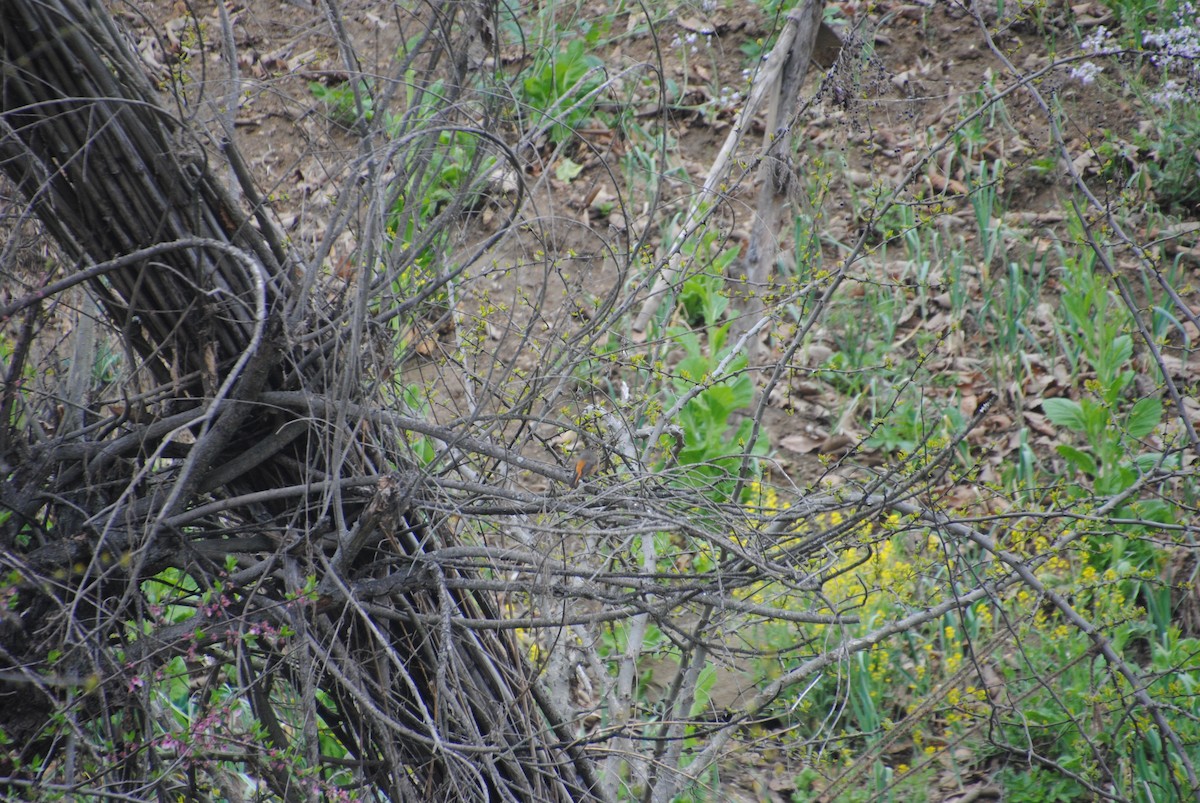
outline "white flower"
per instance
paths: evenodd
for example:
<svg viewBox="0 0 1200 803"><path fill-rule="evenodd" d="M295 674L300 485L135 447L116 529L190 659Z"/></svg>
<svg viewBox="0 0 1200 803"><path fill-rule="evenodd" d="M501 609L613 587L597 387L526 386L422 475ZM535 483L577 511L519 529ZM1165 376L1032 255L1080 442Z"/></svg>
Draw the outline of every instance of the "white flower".
<svg viewBox="0 0 1200 803"><path fill-rule="evenodd" d="M1200 84L1200 28L1196 27L1197 12L1193 2L1180 2L1175 15L1176 27L1146 33L1143 37L1143 46L1155 49L1150 58L1151 62L1169 76L1161 88L1150 95L1151 101L1162 106L1186 100L1189 96L1194 97L1196 87Z"/></svg>
<svg viewBox="0 0 1200 803"><path fill-rule="evenodd" d="M1107 49L1112 43L1113 37L1110 31L1104 26L1100 25L1087 37L1082 41L1080 47L1083 52L1088 53L1100 53Z"/></svg>
<svg viewBox="0 0 1200 803"><path fill-rule="evenodd" d="M1154 103L1161 106L1169 106L1177 102L1184 102L1187 98L1186 87L1178 82L1174 79L1169 79L1160 89L1153 92L1149 95L1150 100Z"/></svg>
<svg viewBox="0 0 1200 803"><path fill-rule="evenodd" d="M1077 64L1070 69L1069 74L1075 79L1086 85L1093 83L1099 74L1103 72L1104 68L1090 61L1086 61Z"/></svg>

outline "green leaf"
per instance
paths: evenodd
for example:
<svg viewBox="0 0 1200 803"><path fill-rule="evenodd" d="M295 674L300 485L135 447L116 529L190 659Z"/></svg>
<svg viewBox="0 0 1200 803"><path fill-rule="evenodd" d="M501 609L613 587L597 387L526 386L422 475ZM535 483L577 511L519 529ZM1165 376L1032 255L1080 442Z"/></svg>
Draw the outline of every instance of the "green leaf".
<svg viewBox="0 0 1200 803"><path fill-rule="evenodd" d="M579 164L568 158L564 157L559 162L555 171L555 177L560 181L564 183L568 183L579 175L583 169L583 165Z"/></svg>
<svg viewBox="0 0 1200 803"><path fill-rule="evenodd" d="M1130 411L1126 420L1126 431L1131 437L1138 438L1146 437L1160 423L1163 413L1163 407L1160 399L1144 398L1136 403Z"/></svg>
<svg viewBox="0 0 1200 803"><path fill-rule="evenodd" d="M1054 398L1043 400L1042 407L1048 419L1055 424L1076 431L1084 431L1086 427L1082 409L1079 403L1068 399Z"/></svg>
<svg viewBox="0 0 1200 803"><path fill-rule="evenodd" d="M1098 473L1096 464L1091 455L1074 447L1064 444L1056 447L1056 451L1067 460L1069 464L1082 473L1094 478Z"/></svg>
<svg viewBox="0 0 1200 803"><path fill-rule="evenodd" d="M1175 506L1162 500L1140 500L1134 504L1135 515L1139 518L1162 523L1171 523L1175 521Z"/></svg>
<svg viewBox="0 0 1200 803"><path fill-rule="evenodd" d="M697 679L696 689L690 713L690 717L694 718L706 712L709 708L712 691L717 679L716 667L709 660L705 665Z"/></svg>
<svg viewBox="0 0 1200 803"><path fill-rule="evenodd" d="M1132 460L1133 464L1142 472L1147 472L1155 469L1161 461L1161 468L1168 471L1178 470L1181 464L1180 456L1178 454L1170 455L1164 458L1161 452L1146 452L1135 456Z"/></svg>
<svg viewBox="0 0 1200 803"><path fill-rule="evenodd" d="M1122 365L1132 358L1133 344L1131 336L1127 335L1121 335L1113 340L1105 356L1114 367Z"/></svg>
<svg viewBox="0 0 1200 803"><path fill-rule="evenodd" d="M1085 429L1092 444L1103 443L1106 439L1106 432L1112 424L1110 408L1106 405L1087 399L1080 401L1080 408Z"/></svg>
<svg viewBox="0 0 1200 803"><path fill-rule="evenodd" d="M1097 493L1104 495L1118 494L1131 486L1138 478L1138 471L1128 464L1124 464L1106 472L1098 478L1095 485Z"/></svg>

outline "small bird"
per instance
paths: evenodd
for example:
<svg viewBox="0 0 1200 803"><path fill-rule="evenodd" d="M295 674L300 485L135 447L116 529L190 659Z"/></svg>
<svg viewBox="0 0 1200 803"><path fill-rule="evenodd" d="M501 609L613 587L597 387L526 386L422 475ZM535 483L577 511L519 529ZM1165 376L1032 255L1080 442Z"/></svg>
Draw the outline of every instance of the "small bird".
<svg viewBox="0 0 1200 803"><path fill-rule="evenodd" d="M598 470L599 464L599 459L597 453L589 449L585 449L576 457L573 469L573 475L571 485L572 488L578 487L579 483L591 476Z"/></svg>

